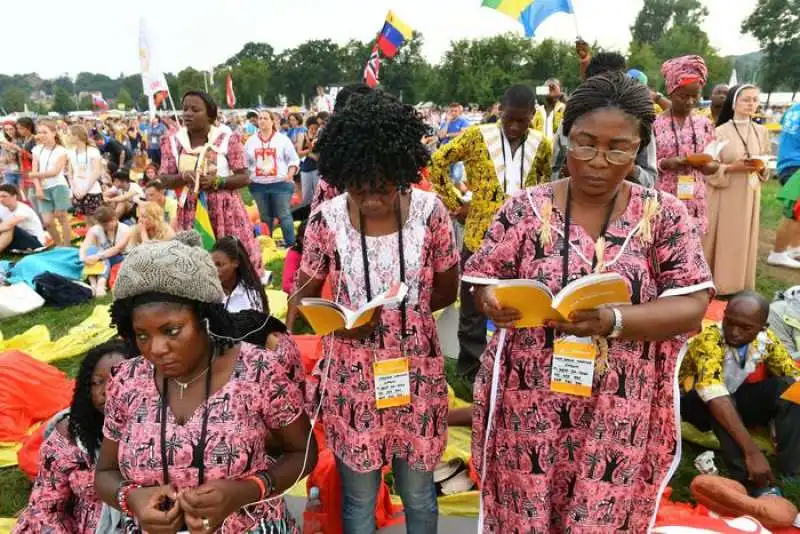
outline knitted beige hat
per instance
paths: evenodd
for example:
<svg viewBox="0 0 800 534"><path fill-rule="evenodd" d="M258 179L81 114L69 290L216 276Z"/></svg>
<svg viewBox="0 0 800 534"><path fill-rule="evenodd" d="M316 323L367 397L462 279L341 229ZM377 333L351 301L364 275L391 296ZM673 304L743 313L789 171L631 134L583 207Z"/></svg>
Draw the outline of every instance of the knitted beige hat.
<svg viewBox="0 0 800 534"><path fill-rule="evenodd" d="M188 246L178 241L171 240L162 242L150 242L139 245L124 260L118 274L113 290L114 298L121 299L140 295L146 293L161 293L207 303L221 303L225 299L216 268L209 253L201 248Z"/></svg>

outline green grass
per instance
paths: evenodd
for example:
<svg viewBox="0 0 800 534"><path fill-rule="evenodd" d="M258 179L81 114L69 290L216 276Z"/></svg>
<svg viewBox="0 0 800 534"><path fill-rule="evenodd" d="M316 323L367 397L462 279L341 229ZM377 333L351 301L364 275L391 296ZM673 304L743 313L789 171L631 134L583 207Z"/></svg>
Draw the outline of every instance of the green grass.
<svg viewBox="0 0 800 534"><path fill-rule="evenodd" d="M87 318L97 303L110 303L111 297L62 310L46 307L21 317L0 321L0 329L6 339L18 334L37 324L48 325L52 338L56 339L66 334L68 330ZM17 468L0 469L0 517L13 516L26 504L31 485ZM683 442L683 453L680 465L671 482L674 500L690 501L689 484L697 473L693 465L694 458L705 450L688 442ZM762 187L761 208L761 228L773 232L778 227L781 217L781 209L776 197L780 187L776 181L771 181ZM762 256L758 265L757 290L771 300L775 291L784 289L791 284L791 273L767 268ZM447 359L445 368L448 381L458 397L470 401L472 397L471 387L456 375L454 360ZM273 272L272 288L280 289L283 269L282 260L270 262L265 268ZM72 376L76 373L82 356L56 362L55 366ZM796 503L800 503L800 484L789 484L784 485L785 495ZM719 460L716 464L722 469Z"/></svg>

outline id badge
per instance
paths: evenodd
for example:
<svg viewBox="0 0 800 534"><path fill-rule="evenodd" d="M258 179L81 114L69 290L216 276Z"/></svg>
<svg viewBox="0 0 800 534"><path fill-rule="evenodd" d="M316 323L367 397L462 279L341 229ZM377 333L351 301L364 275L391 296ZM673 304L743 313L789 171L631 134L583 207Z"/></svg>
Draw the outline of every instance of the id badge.
<svg viewBox="0 0 800 534"><path fill-rule="evenodd" d="M568 336L555 341L552 362L550 390L554 392L586 397L590 397L592 393L594 371L597 354L597 348L591 337L582 337Z"/></svg>
<svg viewBox="0 0 800 534"><path fill-rule="evenodd" d="M691 200L695 198L695 177L690 175L682 175L684 176L679 176L678 180L677 195L680 200Z"/></svg>
<svg viewBox="0 0 800 534"><path fill-rule="evenodd" d="M407 358L395 358L390 360L374 361L373 366L375 384L376 404L378 409L408 406L411 400L410 389L409 362Z"/></svg>

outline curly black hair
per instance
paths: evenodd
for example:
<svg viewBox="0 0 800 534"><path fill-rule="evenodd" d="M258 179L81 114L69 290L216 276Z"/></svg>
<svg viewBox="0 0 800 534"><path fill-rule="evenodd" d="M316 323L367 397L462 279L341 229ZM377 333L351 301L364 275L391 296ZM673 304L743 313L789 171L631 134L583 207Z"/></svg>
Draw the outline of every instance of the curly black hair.
<svg viewBox="0 0 800 534"><path fill-rule="evenodd" d="M224 254L232 261L238 262L239 266L236 273L237 277L237 283L243 284L249 293L254 292L261 300L261 308L265 313L269 314L269 302L263 286L249 258L248 253L244 246L236 236L226 236L217 240L211 252L220 252Z"/></svg>
<svg viewBox="0 0 800 534"><path fill-rule="evenodd" d="M111 340L88 351L81 363L76 380L74 392L70 408L70 413L68 425L68 435L71 441L75 443L80 442L85 447L90 458L94 458L103 438L102 432L104 421L104 413L97 410L92 400L92 375L99 362L105 357L114 354L119 354L126 358L130 357L130 353L125 343L120 340Z"/></svg>
<svg viewBox="0 0 800 534"><path fill-rule="evenodd" d="M626 60L621 54L614 52L600 52L592 57L587 67L585 75L587 79L599 75L616 71L622 72L626 70Z"/></svg>
<svg viewBox="0 0 800 534"><path fill-rule="evenodd" d="M141 295L115 300L111 306L111 319L119 334L126 343L131 354L140 354L136 341L133 326L133 314L136 308L142 305L156 303L170 303L191 309L200 323L206 321L210 331L209 342L213 352L220 353L237 343L231 339L237 336L237 329L231 316L222 303L206 303L160 293L146 293Z"/></svg>
<svg viewBox="0 0 800 534"><path fill-rule="evenodd" d="M644 85L620 71L610 71L603 74L588 78L581 87L575 90L567 103L562 124L564 135L568 135L576 121L584 115L600 109L609 108L615 108L636 119L639 125L639 133L641 141L640 150L648 145L652 136L652 126L655 119L654 109L648 88Z"/></svg>
<svg viewBox="0 0 800 534"><path fill-rule="evenodd" d="M341 191L351 187L378 189L386 185L393 185L403 190L420 181L420 172L429 162L429 154L421 140L428 133L428 128L414 108L381 91L375 91L357 98L353 98L343 110L334 114L323 131L317 146L320 173L329 184Z"/></svg>

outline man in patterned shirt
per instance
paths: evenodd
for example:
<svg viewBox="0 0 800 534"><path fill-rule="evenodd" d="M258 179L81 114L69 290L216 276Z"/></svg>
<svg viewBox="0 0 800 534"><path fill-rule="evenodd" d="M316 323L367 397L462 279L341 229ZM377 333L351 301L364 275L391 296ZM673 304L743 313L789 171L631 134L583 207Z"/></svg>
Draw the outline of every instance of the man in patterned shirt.
<svg viewBox="0 0 800 534"><path fill-rule="evenodd" d="M464 246L461 259L462 266L479 247L484 234L503 203L518 190L548 181L550 174L552 143L540 133L530 128L536 108L535 93L527 85L514 85L506 91L501 104L501 122L472 126L433 154L430 179L436 192L448 208L461 220L465 220ZM459 337L460 350L458 364L458 372L472 383L479 369L480 357L486 346L486 317L476 309L469 285L462 283L460 297ZM464 202L450 178L449 169L452 163L464 161L469 189L473 194L471 202Z"/></svg>
<svg viewBox="0 0 800 534"><path fill-rule="evenodd" d="M780 474L789 477L800 476L800 405L781 398L784 392L800 378L800 371L775 334L767 328L769 305L766 299L752 291L745 291L734 296L728 303L721 327L717 324L706 326L699 335L690 341L680 372L680 383L688 393L681 398L681 417L705 432L710 428L720 440L722 457L732 477L745 485L754 497L775 490L776 481L768 462L747 429L754 426L767 426L774 421L777 440L777 463ZM765 371L767 376L757 382L758 371Z"/></svg>

